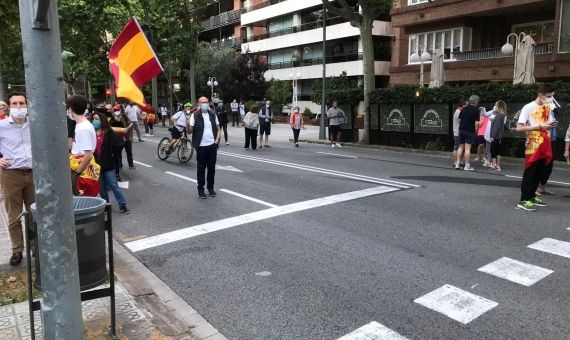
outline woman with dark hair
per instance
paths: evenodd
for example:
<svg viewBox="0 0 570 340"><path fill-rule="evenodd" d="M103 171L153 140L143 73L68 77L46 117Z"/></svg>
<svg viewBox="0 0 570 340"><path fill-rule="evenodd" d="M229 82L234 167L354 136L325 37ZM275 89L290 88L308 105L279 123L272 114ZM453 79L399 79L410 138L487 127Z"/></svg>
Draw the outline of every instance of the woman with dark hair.
<svg viewBox="0 0 570 340"><path fill-rule="evenodd" d="M119 205L121 213L126 214L130 213L127 207L127 202L118 184L115 171L117 154L121 154L121 147L122 141L115 133L105 115L95 112L92 118L92 123L95 129L97 138L97 144L94 156L96 161L101 167L101 171L99 179L100 187L100 196L109 203L109 198L107 190L109 187L113 192L114 196Z"/></svg>

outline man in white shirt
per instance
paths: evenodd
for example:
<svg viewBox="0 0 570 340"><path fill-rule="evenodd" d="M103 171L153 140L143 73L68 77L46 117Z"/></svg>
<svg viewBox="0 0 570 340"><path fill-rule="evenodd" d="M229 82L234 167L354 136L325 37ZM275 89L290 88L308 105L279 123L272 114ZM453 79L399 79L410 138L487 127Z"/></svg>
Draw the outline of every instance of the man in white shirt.
<svg viewBox="0 0 570 340"><path fill-rule="evenodd" d="M231 104L232 120L232 127L237 125L239 127L240 120L239 105L237 101L237 99L234 99Z"/></svg>
<svg viewBox="0 0 570 340"><path fill-rule="evenodd" d="M208 196L215 197L214 185L215 169L218 147L221 136L221 131L218 119L215 113L210 109L208 98L202 96L199 100L199 107L197 111L193 113L190 119L189 130L192 135L192 144L197 152L197 166L198 196L202 199L206 199L206 195L204 191L204 186L206 183L205 175L206 167L208 171L207 176L207 182Z"/></svg>
<svg viewBox="0 0 570 340"><path fill-rule="evenodd" d="M140 142L144 142L141 138L141 136L138 123L138 119L141 112L140 108L136 105L135 105L131 102L126 106L125 111L127 113L127 117L130 119L133 124L133 128L130 132L131 136L131 140L133 131L135 131L137 135L139 143Z"/></svg>
<svg viewBox="0 0 570 340"><path fill-rule="evenodd" d="M186 103L183 110L179 111L170 118L174 126L171 129L171 140L167 146L167 154L169 154L173 151L172 148L183 133L186 129L189 122L189 117L192 107L191 103Z"/></svg>
<svg viewBox="0 0 570 340"><path fill-rule="evenodd" d="M565 149L564 156L566 159L568 164L570 165L570 124L569 126L565 136Z"/></svg>
<svg viewBox="0 0 570 340"><path fill-rule="evenodd" d="M21 219L22 207L25 206L26 210L30 212L30 207L35 201L35 192L32 171L32 159L29 120L27 116L27 98L25 93L15 92L8 95L8 104L10 108L10 117L0 121L0 160L2 189L5 196L5 205L8 215L8 227L12 249L12 256L9 263L14 266L21 264L24 247ZM35 227L34 222L31 227Z"/></svg>
<svg viewBox="0 0 570 340"><path fill-rule="evenodd" d="M96 147L97 139L95 130L91 122L82 114L78 114L78 112L83 112L87 104L86 98L80 95L72 95L66 101L67 113L68 117L76 122L74 138L71 151L72 154L77 157L82 157L79 166L72 174L75 183L77 179L89 165L92 158L93 158Z"/></svg>

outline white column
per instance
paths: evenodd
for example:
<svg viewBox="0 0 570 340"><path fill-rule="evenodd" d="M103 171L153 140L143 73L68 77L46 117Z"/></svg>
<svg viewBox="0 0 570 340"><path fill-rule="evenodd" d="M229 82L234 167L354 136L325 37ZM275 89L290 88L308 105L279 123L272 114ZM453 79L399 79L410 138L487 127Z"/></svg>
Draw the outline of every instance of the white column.
<svg viewBox="0 0 570 340"><path fill-rule="evenodd" d="M300 14L296 13L293 16L293 26L300 26L302 23L302 19Z"/></svg>

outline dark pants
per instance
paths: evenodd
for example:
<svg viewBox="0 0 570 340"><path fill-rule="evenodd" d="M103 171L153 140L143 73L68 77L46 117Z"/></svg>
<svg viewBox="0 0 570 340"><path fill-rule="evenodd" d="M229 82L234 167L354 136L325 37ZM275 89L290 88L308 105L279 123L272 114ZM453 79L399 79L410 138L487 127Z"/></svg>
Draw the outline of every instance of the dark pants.
<svg viewBox="0 0 570 340"><path fill-rule="evenodd" d="M300 131L300 129L297 129L293 128L292 131L293 129L294 141L296 143L298 143Z"/></svg>
<svg viewBox="0 0 570 340"><path fill-rule="evenodd" d="M121 147L115 155L115 172L118 177L120 175L120 171L122 167L122 153L123 147Z"/></svg>
<svg viewBox="0 0 570 340"><path fill-rule="evenodd" d="M533 199L536 195L536 191L538 187L540 179L544 177L547 170L546 160L542 159L535 162L524 171L523 177L521 185L521 201L527 201Z"/></svg>
<svg viewBox="0 0 570 340"><path fill-rule="evenodd" d="M227 124L227 123L219 126L221 127L219 128L222 128L224 135L224 139L226 143L228 141Z"/></svg>
<svg viewBox="0 0 570 340"><path fill-rule="evenodd" d="M196 149L197 153L197 179L198 185L197 187L198 191L204 190L204 185L206 184L205 173L207 168L207 189L213 189L214 187L215 169L217 154L218 145L215 143L209 146L201 146Z"/></svg>
<svg viewBox="0 0 570 340"><path fill-rule="evenodd" d="M125 142L125 149L127 157L127 160L130 167L134 166L134 164L132 152L132 141L130 140L126 141ZM122 161L121 164L122 166Z"/></svg>
<svg viewBox="0 0 570 340"><path fill-rule="evenodd" d="M251 142L251 146L254 151L257 147L257 129L253 129L245 128L245 148L249 148Z"/></svg>
<svg viewBox="0 0 570 340"><path fill-rule="evenodd" d="M240 115L238 111L234 112L232 112L233 119L232 122L232 126L238 125L239 126L240 119Z"/></svg>
<svg viewBox="0 0 570 340"><path fill-rule="evenodd" d="M553 170L553 164L554 166L553 160L550 164L546 165L546 167L545 172L544 172L542 177L539 180L540 185L546 185L551 174ZM556 153L556 142L553 141L552 143L552 147L553 157Z"/></svg>
<svg viewBox="0 0 570 340"><path fill-rule="evenodd" d="M144 122L145 133L148 134L149 132L149 124L146 122Z"/></svg>

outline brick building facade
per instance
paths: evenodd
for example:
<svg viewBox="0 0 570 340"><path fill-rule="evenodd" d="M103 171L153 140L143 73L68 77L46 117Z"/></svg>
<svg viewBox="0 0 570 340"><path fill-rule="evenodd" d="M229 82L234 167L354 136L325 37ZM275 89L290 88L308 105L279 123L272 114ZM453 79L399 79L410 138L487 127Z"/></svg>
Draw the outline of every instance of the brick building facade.
<svg viewBox="0 0 570 340"><path fill-rule="evenodd" d="M531 35L537 43L535 50L535 76L538 81L550 81L570 78L570 26L563 18L568 18L570 13L570 0L395 0L391 15L395 38L390 71L392 85L401 84L419 84L420 64L411 62L410 57L414 52L426 50L430 52L437 48L443 49L445 56L444 67L448 84L488 82L512 82L514 57L501 54L501 49L510 33L524 32ZM426 62L424 75L425 83L429 83L430 62Z"/></svg>

